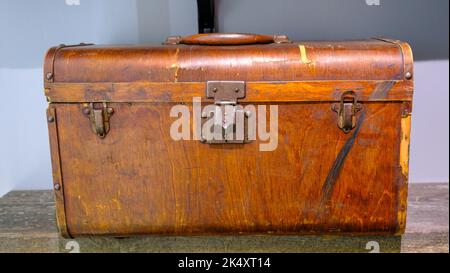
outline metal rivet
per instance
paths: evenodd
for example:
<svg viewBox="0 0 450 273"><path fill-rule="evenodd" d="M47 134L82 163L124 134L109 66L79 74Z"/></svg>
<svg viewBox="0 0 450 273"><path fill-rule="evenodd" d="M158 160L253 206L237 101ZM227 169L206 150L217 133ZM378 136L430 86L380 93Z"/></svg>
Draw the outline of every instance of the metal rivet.
<svg viewBox="0 0 450 273"><path fill-rule="evenodd" d="M50 72L46 74L46 78L47 80L51 80L53 77L53 73Z"/></svg>
<svg viewBox="0 0 450 273"><path fill-rule="evenodd" d="M61 188L60 184L58 183L57 182L54 186L55 191L56 190L60 190Z"/></svg>
<svg viewBox="0 0 450 273"><path fill-rule="evenodd" d="M85 115L89 115L90 113L90 109L89 108L85 108L84 107L83 112Z"/></svg>
<svg viewBox="0 0 450 273"><path fill-rule="evenodd" d="M55 118L52 116L48 116L47 120L50 124L51 123L55 121Z"/></svg>
<svg viewBox="0 0 450 273"><path fill-rule="evenodd" d="M247 117L251 117L252 113L252 112L248 110L246 111L245 112L245 116Z"/></svg>
<svg viewBox="0 0 450 273"><path fill-rule="evenodd" d="M113 108L107 108L107 110L106 110L108 114L112 114L114 112Z"/></svg>
<svg viewBox="0 0 450 273"><path fill-rule="evenodd" d="M405 75L406 80L407 79L411 79L412 77L412 73L411 72L407 72Z"/></svg>
<svg viewBox="0 0 450 273"><path fill-rule="evenodd" d="M215 94L218 90L217 88L213 88L212 90Z"/></svg>
<svg viewBox="0 0 450 273"><path fill-rule="evenodd" d="M235 91L237 93L241 90L238 88L236 88Z"/></svg>
<svg viewBox="0 0 450 273"><path fill-rule="evenodd" d="M407 117L409 114L409 110L407 109L403 109L402 111L402 115L403 117Z"/></svg>

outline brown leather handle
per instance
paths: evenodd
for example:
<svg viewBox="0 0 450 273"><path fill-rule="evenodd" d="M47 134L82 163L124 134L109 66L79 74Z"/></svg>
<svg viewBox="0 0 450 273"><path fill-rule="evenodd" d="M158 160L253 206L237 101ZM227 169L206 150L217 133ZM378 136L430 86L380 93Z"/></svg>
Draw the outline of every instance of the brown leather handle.
<svg viewBox="0 0 450 273"><path fill-rule="evenodd" d="M231 33L210 33L208 34L195 34L195 35L180 37L182 36L174 36L170 37L166 40L166 44L171 44L204 45L241 45L260 44L281 43L285 43L290 41L286 35L275 36L255 34Z"/></svg>

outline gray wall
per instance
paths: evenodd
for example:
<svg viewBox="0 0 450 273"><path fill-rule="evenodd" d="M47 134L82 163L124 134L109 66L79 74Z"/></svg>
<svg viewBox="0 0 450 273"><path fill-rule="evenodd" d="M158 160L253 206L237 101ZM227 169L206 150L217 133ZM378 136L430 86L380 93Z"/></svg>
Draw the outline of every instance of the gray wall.
<svg viewBox="0 0 450 273"><path fill-rule="evenodd" d="M368 6L364 0L219 0L218 11L218 24L220 29L231 32L247 32L285 34L294 40L358 39L379 36L388 36L407 41L413 46L416 60L439 59L448 59L449 49L449 21L449 0L380 0L380 6Z"/></svg>
<svg viewBox="0 0 450 273"><path fill-rule="evenodd" d="M64 0L0 0L0 79L0 149L0 195L13 188L41 189L51 187L51 173L45 113L46 104L42 89L42 59L46 50L51 46L63 43L93 42L99 44L161 43L168 35L184 35L196 32L196 0L80 0L80 6L67 6ZM414 107L411 153L411 182L431 182L448 181L449 107L448 49L449 45L448 32L448 0L380 0L381 6L367 6L364 0L306 0L302 1L286 0L273 1L267 0L218 0L218 27L223 32L287 33L293 40L326 39L351 39L375 36L389 36L408 41L413 45L416 61L416 89Z"/></svg>

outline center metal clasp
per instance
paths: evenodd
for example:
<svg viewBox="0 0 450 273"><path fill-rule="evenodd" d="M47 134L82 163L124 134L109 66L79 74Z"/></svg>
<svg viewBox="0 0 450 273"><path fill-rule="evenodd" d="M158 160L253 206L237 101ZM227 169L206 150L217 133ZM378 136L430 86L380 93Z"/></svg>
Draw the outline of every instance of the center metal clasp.
<svg viewBox="0 0 450 273"><path fill-rule="evenodd" d="M247 129L248 127L248 119L252 113L244 111L243 107L238 104L238 100L246 97L245 81L208 81L207 83L206 94L207 98L214 99L215 108L209 108L202 111L202 129L208 120L212 121L212 126L207 126L208 130L202 130L202 142L210 144L219 144L228 143L232 144L249 142Z"/></svg>

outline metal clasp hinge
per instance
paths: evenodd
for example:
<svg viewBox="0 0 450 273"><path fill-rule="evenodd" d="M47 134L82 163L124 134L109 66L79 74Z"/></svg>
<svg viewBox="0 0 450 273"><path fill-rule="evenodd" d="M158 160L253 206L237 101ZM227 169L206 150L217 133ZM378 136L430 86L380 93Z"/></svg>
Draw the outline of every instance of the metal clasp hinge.
<svg viewBox="0 0 450 273"><path fill-rule="evenodd" d="M332 110L338 114L338 119L337 124L340 129L345 133L349 133L353 129L355 128L356 124L356 113L362 109L362 105L357 101L356 94L352 91L347 91L342 94L340 102L332 105Z"/></svg>
<svg viewBox="0 0 450 273"><path fill-rule="evenodd" d="M202 130L201 140L203 143L214 144L221 144L225 143L234 144L245 143L249 142L248 133L248 119L252 114L248 111L244 111L242 106L237 103L238 99L245 98L246 94L245 86L245 82L241 81L208 81L207 83L206 94L207 98L213 98L215 105L214 109L204 110L202 113L202 129L209 119L214 119L210 130Z"/></svg>
<svg viewBox="0 0 450 273"><path fill-rule="evenodd" d="M94 103L85 104L83 110L83 114L89 118L91 124L92 130L97 136L101 138L105 138L110 129L110 118L114 112L113 108L107 106L107 102L102 102L99 106Z"/></svg>

